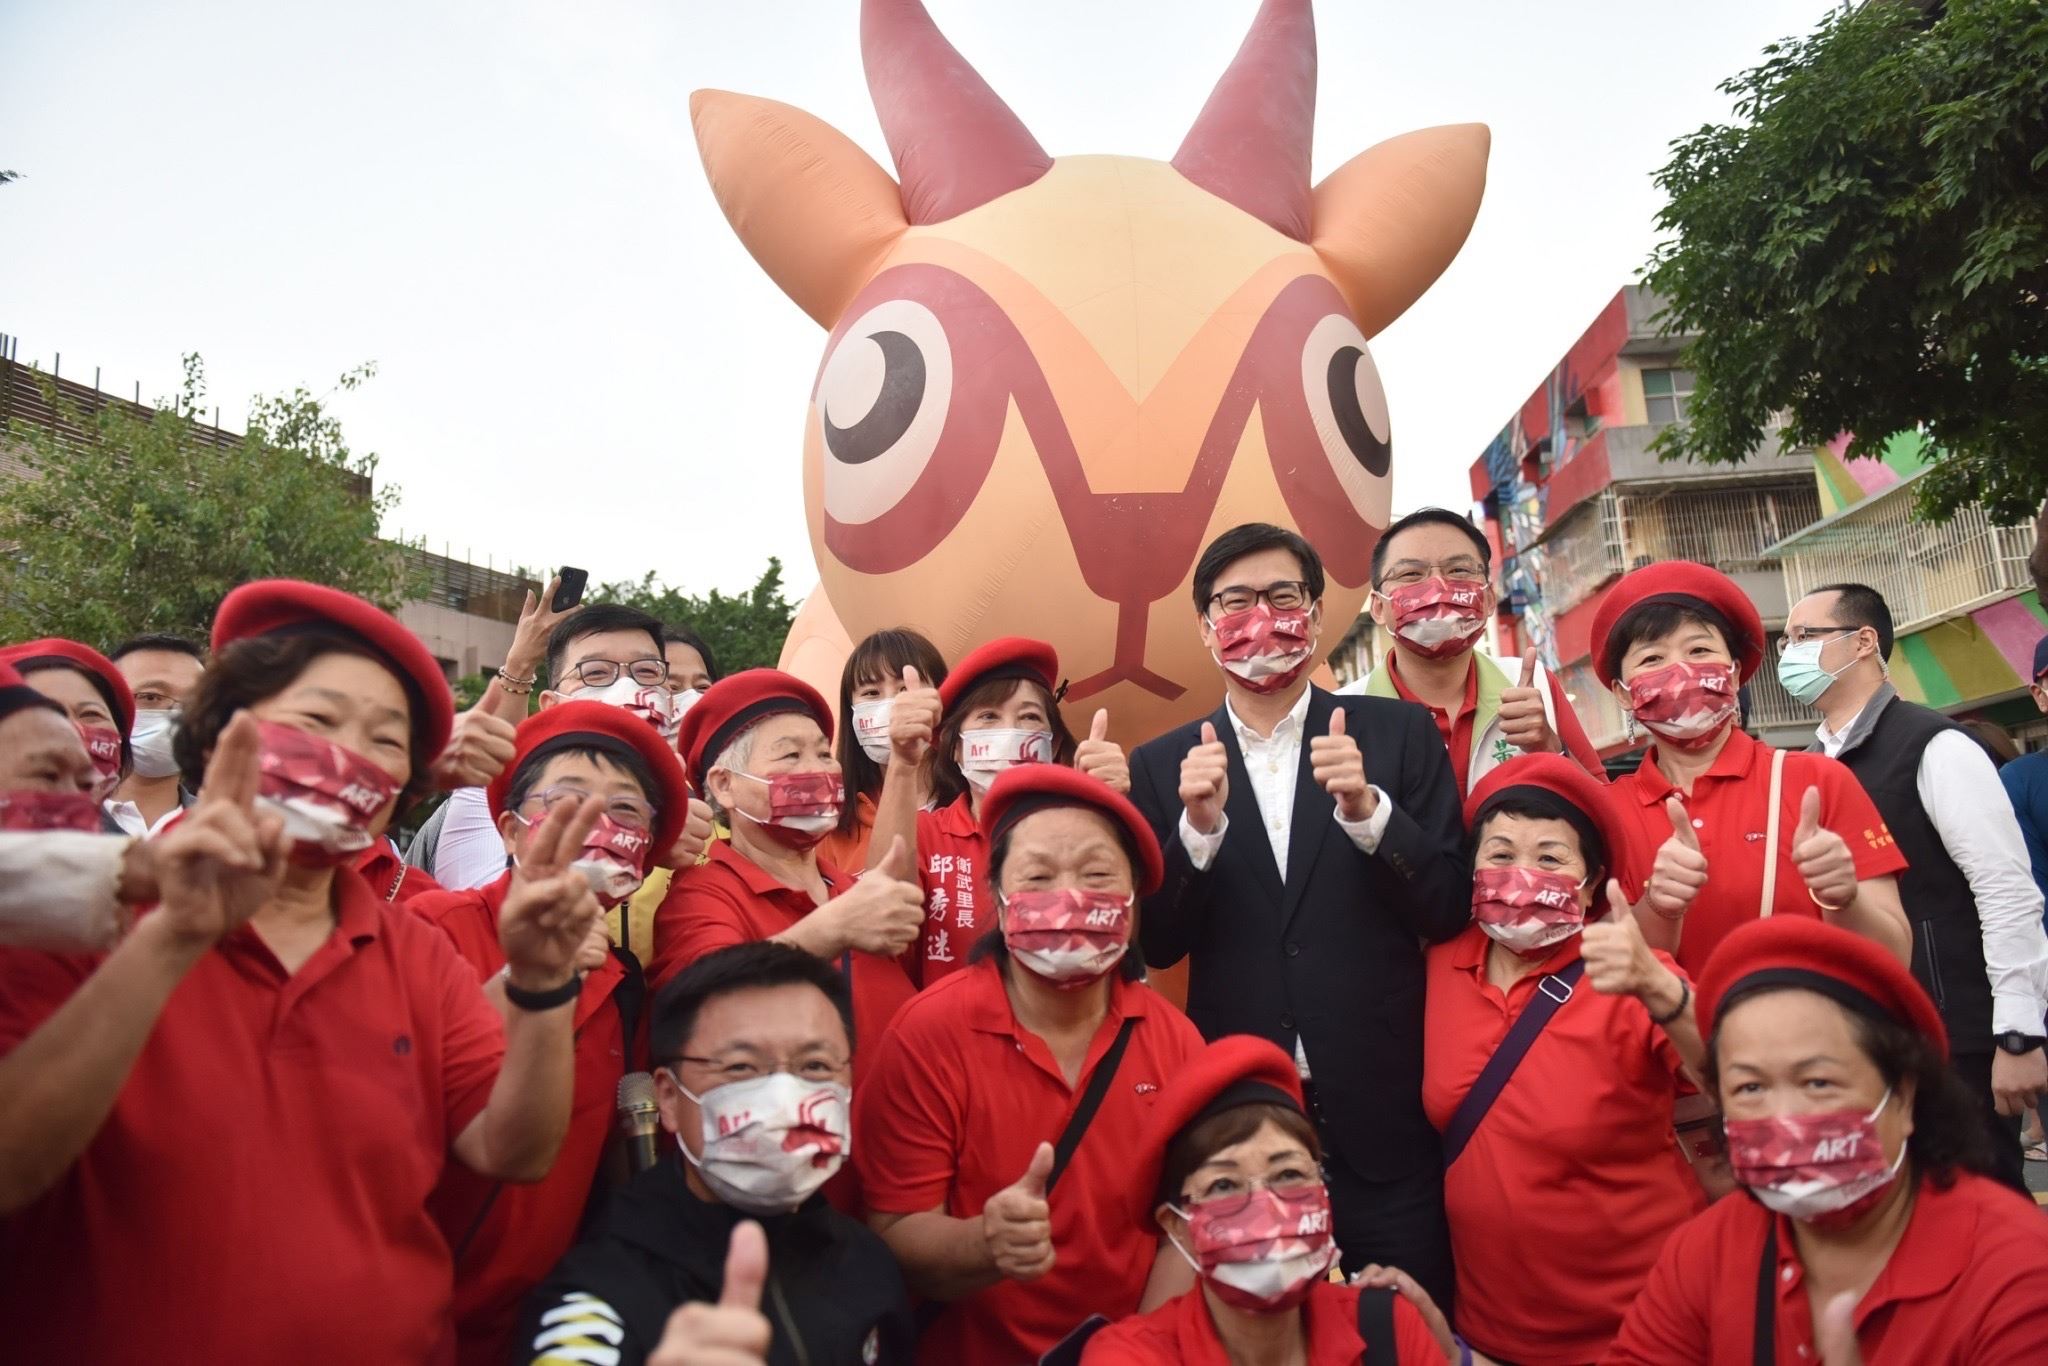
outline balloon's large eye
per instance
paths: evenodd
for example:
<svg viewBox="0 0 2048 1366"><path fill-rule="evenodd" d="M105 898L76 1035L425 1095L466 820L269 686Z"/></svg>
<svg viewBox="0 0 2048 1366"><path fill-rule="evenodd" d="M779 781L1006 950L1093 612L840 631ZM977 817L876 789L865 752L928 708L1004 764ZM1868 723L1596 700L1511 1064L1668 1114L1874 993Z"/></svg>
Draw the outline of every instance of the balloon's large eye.
<svg viewBox="0 0 2048 1366"><path fill-rule="evenodd" d="M901 297L874 306L843 332L822 368L816 399L827 456L823 472L824 508L836 521L850 525L869 523L894 508L914 487L937 450L951 400L954 379L951 347L937 317L923 305Z"/></svg>
<svg viewBox="0 0 2048 1366"><path fill-rule="evenodd" d="M1324 317L1312 330L1303 347L1302 382L1307 405L1321 445L1339 483L1359 514L1376 523L1385 515L1390 490L1386 482L1390 464L1389 420L1384 390L1362 334L1349 317L1334 314Z"/></svg>

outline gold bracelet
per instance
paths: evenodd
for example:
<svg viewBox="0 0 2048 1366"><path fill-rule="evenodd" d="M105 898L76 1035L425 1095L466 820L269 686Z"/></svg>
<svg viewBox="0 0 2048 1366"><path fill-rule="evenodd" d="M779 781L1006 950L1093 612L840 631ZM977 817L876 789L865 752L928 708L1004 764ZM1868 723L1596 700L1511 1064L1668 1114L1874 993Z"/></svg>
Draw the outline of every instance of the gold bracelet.
<svg viewBox="0 0 2048 1366"><path fill-rule="evenodd" d="M1834 904L1823 901L1809 885L1807 889L1810 901L1824 913L1838 913L1846 909L1854 903L1855 898L1853 894L1849 900L1839 904Z"/></svg>

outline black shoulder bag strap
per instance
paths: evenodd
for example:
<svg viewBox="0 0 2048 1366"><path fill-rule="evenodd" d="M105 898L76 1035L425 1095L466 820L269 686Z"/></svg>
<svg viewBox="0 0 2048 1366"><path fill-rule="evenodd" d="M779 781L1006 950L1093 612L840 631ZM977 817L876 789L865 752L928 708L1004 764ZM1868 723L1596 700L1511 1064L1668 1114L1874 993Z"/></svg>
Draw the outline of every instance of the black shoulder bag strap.
<svg viewBox="0 0 2048 1366"><path fill-rule="evenodd" d="M1099 1061L1078 1105L1055 1143L1053 1164L1046 1183L1048 1197L1069 1163L1088 1129L1114 1078L1138 1020L1135 1016L1125 1018L1115 1039Z"/></svg>
<svg viewBox="0 0 2048 1366"><path fill-rule="evenodd" d="M1394 1300L1397 1292L1391 1287L1377 1288L1367 1287L1360 1290L1357 1306L1357 1327L1364 1345L1363 1366L1399 1366L1399 1356L1394 1327Z"/></svg>
<svg viewBox="0 0 2048 1366"><path fill-rule="evenodd" d="M1537 982L1535 993L1452 1116L1443 1134L1444 1166L1448 1169L1457 1159L1535 1041L1559 1008L1569 999L1586 966L1581 958L1555 974L1547 974Z"/></svg>
<svg viewBox="0 0 2048 1366"><path fill-rule="evenodd" d="M1775 1309L1776 1291L1775 1280L1777 1257L1777 1220L1775 1215L1769 1215L1768 1230L1758 1271L1754 1309L1753 1362L1758 1366L1775 1366Z"/></svg>

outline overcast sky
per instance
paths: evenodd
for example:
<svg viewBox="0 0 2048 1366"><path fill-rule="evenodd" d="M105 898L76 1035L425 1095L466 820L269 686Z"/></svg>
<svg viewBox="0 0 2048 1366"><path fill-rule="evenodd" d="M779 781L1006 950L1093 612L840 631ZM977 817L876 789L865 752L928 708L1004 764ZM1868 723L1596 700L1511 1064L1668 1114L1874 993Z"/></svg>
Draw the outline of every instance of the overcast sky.
<svg viewBox="0 0 2048 1366"><path fill-rule="evenodd" d="M175 390L180 352L202 353L225 424L238 428L252 393L327 387L346 368L375 360L379 377L335 404L355 447L376 451L404 497L388 527L481 561L581 564L602 580L655 572L693 590L742 587L777 553L797 593L816 581L802 513L799 467L803 408L824 337L751 263L707 191L688 124L688 92L709 85L777 98L817 113L889 164L860 73L856 0L350 1L0 0L0 165L26 177L0 189L0 330L21 337L19 356L149 399ZM1651 248L1658 196L1649 179L1671 138L1727 111L1714 86L1831 7L1822 0L1437 0L1424 4L1321 0L1317 177L1377 140L1420 126L1477 119L1494 130L1490 180L1474 234L1442 280L1373 344L1395 424L1395 511L1428 502L1468 505L1467 467ZM928 0L938 23L1055 155L1095 151L1168 158L1242 37L1256 0Z"/></svg>

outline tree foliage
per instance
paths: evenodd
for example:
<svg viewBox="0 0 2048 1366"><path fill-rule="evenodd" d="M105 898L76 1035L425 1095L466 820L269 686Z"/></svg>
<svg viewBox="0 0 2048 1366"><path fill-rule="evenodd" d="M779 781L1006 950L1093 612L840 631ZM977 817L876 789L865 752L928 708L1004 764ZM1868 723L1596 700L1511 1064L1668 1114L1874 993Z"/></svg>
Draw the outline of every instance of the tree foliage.
<svg viewBox="0 0 2048 1366"><path fill-rule="evenodd" d="M1765 49L1765 62L1720 87L1735 98L1735 123L1706 126L1679 140L1656 181L1669 195L1657 226L1672 235L1653 253L1646 283L1668 299L1671 331L1698 334L1687 354L1697 377L1686 424L1661 433L1656 448L1667 457L1733 463L1763 445L1774 414L1786 418L1788 441L1817 445L1851 431L1853 455L1875 455L1890 434L1920 427L1938 450L1937 464L1918 484L1921 515L1940 518L1980 500L2004 523L2029 518L2048 494L2048 7L2035 0L1952 0L1944 9L1896 0L1874 0L1826 18L1812 35Z"/></svg>
<svg viewBox="0 0 2048 1366"><path fill-rule="evenodd" d="M60 415L58 430L15 424L0 437L20 448L32 476L0 482L0 544L13 547L0 561L0 640L57 634L103 645L140 631L172 631L204 640L218 602L237 583L265 577L294 577L339 587L392 609L412 589L400 547L378 538L380 519L398 497L394 486L371 492L376 456L351 452L336 418L306 389L254 402L244 436L222 446L202 435L203 365L188 355L179 396L146 415L115 401L86 414L47 386ZM340 378L340 389L353 390L375 371L366 365Z"/></svg>
<svg viewBox="0 0 2048 1366"><path fill-rule="evenodd" d="M644 610L670 625L685 626L697 632L711 649L723 675L754 667L775 667L796 610L784 597L781 561L773 556L751 589L737 596L727 596L715 588L700 597L660 584L652 571L639 580L600 584L589 593L589 601L622 603Z"/></svg>

